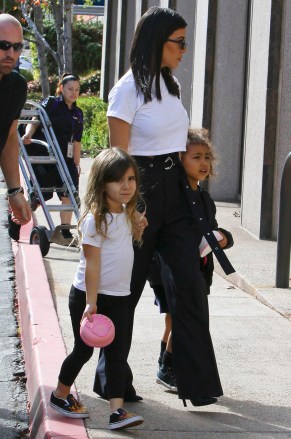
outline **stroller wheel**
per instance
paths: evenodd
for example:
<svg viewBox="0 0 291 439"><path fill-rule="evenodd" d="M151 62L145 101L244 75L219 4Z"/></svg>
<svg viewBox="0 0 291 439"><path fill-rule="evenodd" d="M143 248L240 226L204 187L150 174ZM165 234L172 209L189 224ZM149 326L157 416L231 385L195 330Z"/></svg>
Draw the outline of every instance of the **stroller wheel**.
<svg viewBox="0 0 291 439"><path fill-rule="evenodd" d="M47 255L48 252L50 247L50 243L47 236L46 232L47 228L43 226L37 226L32 229L30 236L30 244L35 245L39 245L41 253L43 257Z"/></svg>

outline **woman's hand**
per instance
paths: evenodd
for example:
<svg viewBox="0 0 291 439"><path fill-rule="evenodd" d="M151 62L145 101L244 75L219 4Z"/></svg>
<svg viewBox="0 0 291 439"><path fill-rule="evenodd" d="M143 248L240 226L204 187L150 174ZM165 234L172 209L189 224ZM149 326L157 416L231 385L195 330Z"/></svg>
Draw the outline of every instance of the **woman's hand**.
<svg viewBox="0 0 291 439"><path fill-rule="evenodd" d="M29 133L25 134L22 137L23 144L28 145L26 144L30 144L32 143L31 138L31 134Z"/></svg>
<svg viewBox="0 0 291 439"><path fill-rule="evenodd" d="M32 119L35 123L27 125L25 133L22 137L23 144L31 144L32 142L32 137L40 124L40 122L37 117L33 117Z"/></svg>
<svg viewBox="0 0 291 439"><path fill-rule="evenodd" d="M80 323L84 320L85 316L91 323L92 321L92 315L97 313L97 308L96 304L93 304L87 303Z"/></svg>
<svg viewBox="0 0 291 439"><path fill-rule="evenodd" d="M80 161L81 151L81 142L79 142L75 140L73 143L73 156L75 165L77 169L78 175L79 177L81 173Z"/></svg>

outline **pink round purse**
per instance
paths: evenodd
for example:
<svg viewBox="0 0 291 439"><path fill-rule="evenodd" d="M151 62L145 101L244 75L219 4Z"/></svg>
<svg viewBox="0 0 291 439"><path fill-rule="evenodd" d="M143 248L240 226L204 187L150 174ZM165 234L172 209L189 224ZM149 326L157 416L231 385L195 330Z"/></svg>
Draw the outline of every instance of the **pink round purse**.
<svg viewBox="0 0 291 439"><path fill-rule="evenodd" d="M113 340L115 336L115 328L113 323L110 318L102 314L92 314L92 323L86 318L82 321L80 329L80 335L82 339L87 345L91 347L102 348L110 344Z"/></svg>

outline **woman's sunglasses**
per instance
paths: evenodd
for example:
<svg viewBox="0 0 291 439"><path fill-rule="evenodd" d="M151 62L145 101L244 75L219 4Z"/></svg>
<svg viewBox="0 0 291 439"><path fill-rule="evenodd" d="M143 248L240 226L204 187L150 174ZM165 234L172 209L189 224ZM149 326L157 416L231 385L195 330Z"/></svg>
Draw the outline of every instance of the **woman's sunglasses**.
<svg viewBox="0 0 291 439"><path fill-rule="evenodd" d="M181 40L167 39L167 41L172 42L173 42L180 45L181 50L183 50L188 46L188 42L184 41L186 40Z"/></svg>
<svg viewBox="0 0 291 439"><path fill-rule="evenodd" d="M0 43L0 50L7 51L11 48L13 48L15 52L18 52L22 50L23 46L23 44L21 43L11 43L7 41L3 40L1 40Z"/></svg>

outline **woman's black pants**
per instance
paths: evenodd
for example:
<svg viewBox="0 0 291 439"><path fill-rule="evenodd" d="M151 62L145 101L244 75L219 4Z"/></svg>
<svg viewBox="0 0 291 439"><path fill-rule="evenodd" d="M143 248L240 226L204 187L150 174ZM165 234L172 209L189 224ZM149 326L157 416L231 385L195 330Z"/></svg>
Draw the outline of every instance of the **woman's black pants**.
<svg viewBox="0 0 291 439"><path fill-rule="evenodd" d="M192 399L202 397L223 395L209 329L209 313L205 282L200 269L199 245L202 239L202 235L191 214L181 182L181 165L177 154L157 156L153 159L146 157L135 157L141 176L141 189L146 205L146 214L149 224L143 235L143 244L140 248L136 247L131 284L128 346L128 354L130 349L135 308L139 300L145 285L149 271L154 251L157 250L162 258L164 267L162 271L163 281L167 282L167 298L172 318L173 361L179 397L185 399ZM105 387L102 371L103 358L101 362L97 368L94 387L95 392L101 394ZM131 394L135 392L132 383L132 374L128 365L126 391Z"/></svg>

